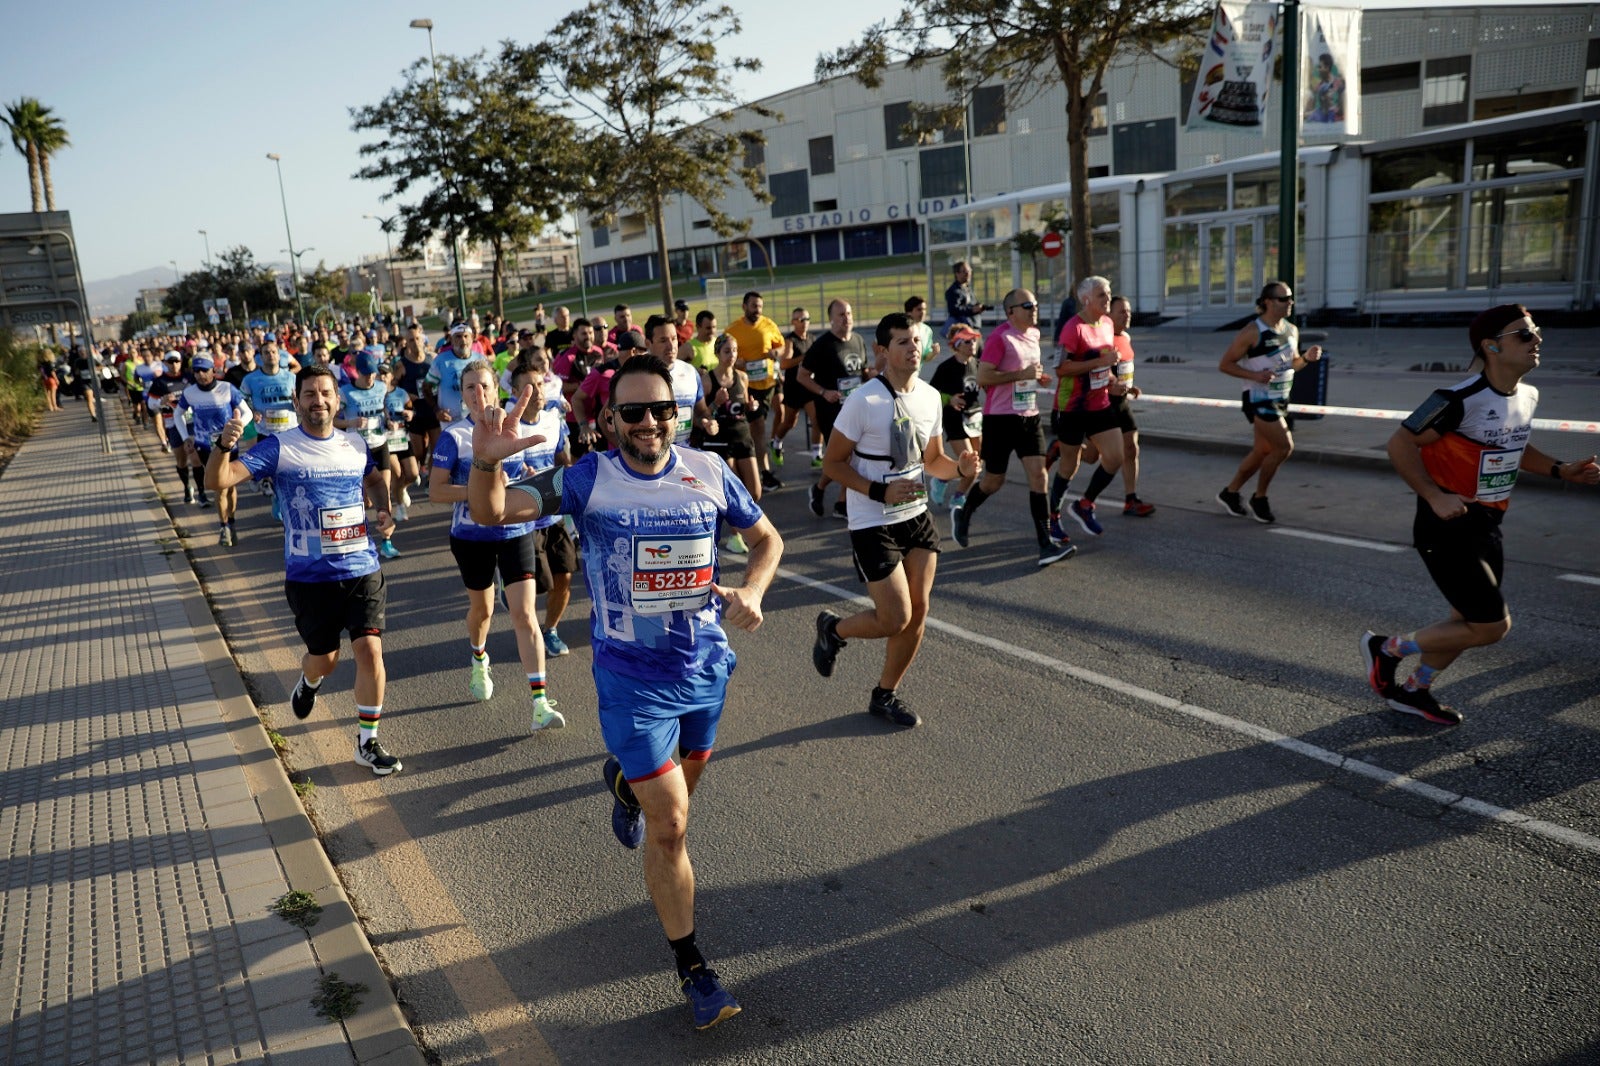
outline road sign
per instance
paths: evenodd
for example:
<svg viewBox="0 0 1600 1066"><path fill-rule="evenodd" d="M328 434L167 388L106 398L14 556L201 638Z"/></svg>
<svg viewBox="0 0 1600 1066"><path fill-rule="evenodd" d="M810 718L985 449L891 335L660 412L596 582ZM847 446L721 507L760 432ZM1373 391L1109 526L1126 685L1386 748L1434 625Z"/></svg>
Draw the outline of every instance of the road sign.
<svg viewBox="0 0 1600 1066"><path fill-rule="evenodd" d="M1053 231L1045 234L1041 241L1041 251L1048 258L1058 257L1063 251L1063 239L1059 233Z"/></svg>

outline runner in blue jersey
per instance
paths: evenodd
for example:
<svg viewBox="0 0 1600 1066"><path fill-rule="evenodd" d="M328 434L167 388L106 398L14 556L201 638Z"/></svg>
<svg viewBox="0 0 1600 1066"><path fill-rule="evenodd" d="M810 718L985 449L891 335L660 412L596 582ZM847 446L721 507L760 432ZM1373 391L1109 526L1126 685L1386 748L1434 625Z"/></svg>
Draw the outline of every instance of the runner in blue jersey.
<svg viewBox="0 0 1600 1066"><path fill-rule="evenodd" d="M545 672L545 649L534 615L538 569L536 531L532 522L484 526L473 521L467 503L467 482L473 459L472 430L485 409L498 404L498 383L491 363L475 358L462 374L464 417L445 428L434 453L429 500L453 505L449 544L468 594L469 690L476 700L491 699L494 689L487 644L494 609L496 572L502 583L522 665L533 702L532 732L565 726L565 721L549 702ZM531 474L530 459L544 468L553 467L555 452L565 444L559 414L552 413L554 431L534 445L538 458L525 451L505 459L501 465L507 481Z"/></svg>
<svg viewBox="0 0 1600 1066"><path fill-rule="evenodd" d="M354 691L360 723L354 759L381 777L401 769L401 761L384 750L377 737L386 683L381 641L386 605L385 582L368 531L364 495L375 501L377 531L383 535L393 528L386 482L374 466L364 441L356 433L334 429L333 420L340 403L335 375L326 366L308 365L296 375L296 408L300 426L264 440L243 456L224 460L243 433L244 422L236 417L225 425L206 470L207 483L221 491L254 478L275 477L283 503L285 535L285 594L306 647L300 678L291 695L292 712L302 720L311 714L319 686L338 664L341 630L348 632L356 668Z"/></svg>
<svg viewBox="0 0 1600 1066"><path fill-rule="evenodd" d="M342 407L334 422L334 428L358 432L367 445L374 465L389 485L391 502L396 495L390 473L387 419L388 386L379 376L380 363L376 355L364 348L356 352L351 361L352 380L340 386ZM385 535L378 544L378 553L385 559L397 558L401 554L389 535Z"/></svg>
<svg viewBox="0 0 1600 1066"><path fill-rule="evenodd" d="M452 327L448 338L450 347L437 355L424 380L424 387L431 391L439 421L446 425L462 416L462 399L460 387L460 374L474 357L474 330L467 323L459 323Z"/></svg>
<svg viewBox="0 0 1600 1066"><path fill-rule="evenodd" d="M646 353L622 364L611 381L610 403L598 414L610 420L619 448L586 455L569 467L543 472L507 491L497 462L528 447L518 425L534 394L526 387L509 412L487 411L473 432L474 461L468 484L472 518L483 524L529 521L560 512L573 515L578 523L592 608L592 638L599 723L609 751L602 776L613 799L613 830L629 848L645 843L646 884L675 956L681 987L691 1003L696 1028L712 1026L740 1011L694 943L694 875L686 845L689 799L710 755L735 659L721 622L752 631L762 622L761 601L781 558L782 539L720 457L671 445L678 414L668 365ZM719 584L717 541L727 524L743 531L750 548L743 586Z"/></svg>
<svg viewBox="0 0 1600 1066"><path fill-rule="evenodd" d="M259 349L257 369L245 375L239 387L255 414L255 422L260 438L270 437L293 428L297 423L294 407L294 374L281 364L279 349L275 343L266 343ZM271 478L262 478L261 482L272 496L272 517L281 523L282 517Z"/></svg>
<svg viewBox="0 0 1600 1066"><path fill-rule="evenodd" d="M413 414L413 400L403 387L404 372L401 359L397 358L381 368L380 377L389 389L385 399L385 411L390 459L391 493L396 523L407 520L410 503L409 487L417 480L418 468L417 459L413 451L410 424Z"/></svg>
<svg viewBox="0 0 1600 1066"><path fill-rule="evenodd" d="M210 356L198 355L190 362L195 381L181 392L175 404L175 427L190 455L202 468L207 464L213 445L224 426L237 415L246 425L252 420L251 411L233 385L216 379L214 364ZM229 548L236 543L235 520L238 492L230 487L217 491L216 502L220 526L218 544Z"/></svg>

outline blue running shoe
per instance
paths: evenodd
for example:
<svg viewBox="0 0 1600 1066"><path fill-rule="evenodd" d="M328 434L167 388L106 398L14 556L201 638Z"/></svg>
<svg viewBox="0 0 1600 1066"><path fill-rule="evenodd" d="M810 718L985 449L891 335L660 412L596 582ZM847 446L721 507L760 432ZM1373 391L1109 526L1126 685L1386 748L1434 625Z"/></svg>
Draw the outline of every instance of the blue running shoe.
<svg viewBox="0 0 1600 1066"><path fill-rule="evenodd" d="M378 554L385 559L394 559L399 557L401 553L398 548L394 546L391 539L385 537L378 546Z"/></svg>
<svg viewBox="0 0 1600 1066"><path fill-rule="evenodd" d="M555 657L569 654L569 648L562 639L554 628L544 631L544 642L547 656Z"/></svg>
<svg viewBox="0 0 1600 1066"><path fill-rule="evenodd" d="M1101 536L1104 531L1103 526L1099 523L1095 513L1095 503L1081 498L1072 503L1068 510L1071 515L1085 532L1092 536Z"/></svg>
<svg viewBox="0 0 1600 1066"><path fill-rule="evenodd" d="M612 815L613 831L619 842L629 849L637 849L644 839L644 820L642 808L635 804L626 803L622 797L622 789L628 787L618 760L613 756L608 756L603 767L602 778L609 794L613 796L614 803Z"/></svg>
<svg viewBox="0 0 1600 1066"><path fill-rule="evenodd" d="M928 488L930 503L936 507L943 507L945 503L949 485L947 481L935 478L930 478Z"/></svg>
<svg viewBox="0 0 1600 1066"><path fill-rule="evenodd" d="M721 986L718 976L714 971L702 966L698 966L687 972L679 972L680 987L689 1001L693 1012L693 1024L698 1031L708 1029L734 1016L742 1010L735 998Z"/></svg>
<svg viewBox="0 0 1600 1066"><path fill-rule="evenodd" d="M1059 512L1055 512L1050 517L1048 535L1053 544L1060 546L1070 543L1070 538L1061 523L1061 516Z"/></svg>

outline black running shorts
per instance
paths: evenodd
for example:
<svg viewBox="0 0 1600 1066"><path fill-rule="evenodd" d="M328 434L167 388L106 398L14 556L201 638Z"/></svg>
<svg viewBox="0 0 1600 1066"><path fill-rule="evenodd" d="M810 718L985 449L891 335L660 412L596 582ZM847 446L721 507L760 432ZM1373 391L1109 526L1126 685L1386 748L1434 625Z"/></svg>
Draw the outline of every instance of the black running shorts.
<svg viewBox="0 0 1600 1066"><path fill-rule="evenodd" d="M1414 543L1431 577L1448 602L1469 623L1492 623L1502 621L1510 614L1501 589L1504 569L1499 510L1470 504L1467 515L1448 521L1439 519L1425 501L1419 498L1414 527Z"/></svg>
<svg viewBox="0 0 1600 1066"><path fill-rule="evenodd" d="M1111 397L1111 410L1116 413L1117 423L1122 432L1127 433L1137 432L1137 425L1132 415L1130 402L1127 394Z"/></svg>
<svg viewBox="0 0 1600 1066"><path fill-rule="evenodd" d="M904 557L912 550L922 548L937 554L940 550L940 537L929 513L925 511L918 516L885 526L872 527L849 531L858 578L866 584L886 579L900 566Z"/></svg>
<svg viewBox="0 0 1600 1066"><path fill-rule="evenodd" d="M548 592L553 583L552 578L554 574L572 574L578 572L578 559L576 545L562 522L534 531L536 554L536 591Z"/></svg>
<svg viewBox="0 0 1600 1066"><path fill-rule="evenodd" d="M381 570L362 577L322 582L285 581L285 594L295 620L297 630L311 655L326 655L339 650L341 631L347 632L351 641L367 636L380 636L384 627L386 607L386 584Z"/></svg>
<svg viewBox="0 0 1600 1066"><path fill-rule="evenodd" d="M985 473L1004 474L1013 453L1020 458L1045 455L1045 442L1042 422L1038 415L990 414L984 416L981 456Z"/></svg>
<svg viewBox="0 0 1600 1066"><path fill-rule="evenodd" d="M1115 409L1109 407L1096 411L1062 411L1057 413L1056 424L1056 435L1064 447L1079 447L1087 440L1103 432L1116 430L1120 427Z"/></svg>
<svg viewBox="0 0 1600 1066"><path fill-rule="evenodd" d="M537 555L535 534L531 531L524 535L506 540L482 541L451 537L450 546L466 589L480 591L490 588L494 583L494 575L498 568L503 585L534 579L537 569Z"/></svg>

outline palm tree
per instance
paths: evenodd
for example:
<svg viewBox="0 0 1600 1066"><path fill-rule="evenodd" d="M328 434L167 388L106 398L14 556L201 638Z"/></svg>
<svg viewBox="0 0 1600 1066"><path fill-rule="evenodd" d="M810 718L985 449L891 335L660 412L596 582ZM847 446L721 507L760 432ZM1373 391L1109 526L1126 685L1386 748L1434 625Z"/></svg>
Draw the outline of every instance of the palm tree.
<svg viewBox="0 0 1600 1066"><path fill-rule="evenodd" d="M53 182L50 173L50 156L71 144L67 132L59 118L36 98L25 97L7 107L4 122L15 148L28 159L32 208L34 212L55 210Z"/></svg>

